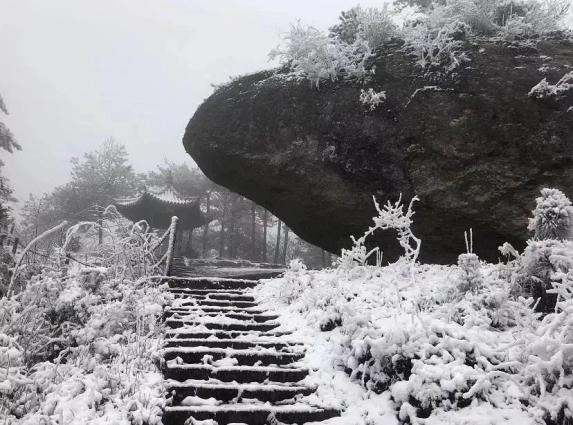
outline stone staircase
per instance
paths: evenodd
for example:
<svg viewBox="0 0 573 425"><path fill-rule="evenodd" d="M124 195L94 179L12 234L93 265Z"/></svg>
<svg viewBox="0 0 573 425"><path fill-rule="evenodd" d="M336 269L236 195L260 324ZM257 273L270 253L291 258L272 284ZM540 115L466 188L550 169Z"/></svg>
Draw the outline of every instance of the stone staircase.
<svg viewBox="0 0 573 425"><path fill-rule="evenodd" d="M168 403L163 418L164 425L178 425L200 423L194 421L214 420L218 425L231 424L247 424L252 425L301 424L323 420L339 415L339 410L310 405L303 398L316 390L300 383L309 373L300 363L305 355L305 347L289 339L289 333L275 331L278 326L277 316L261 309L249 291L259 282L255 280L217 278L198 278L188 279L174 278L169 281L169 291L176 295L173 304L166 312L167 337L163 355L165 362L164 374L168 392Z"/></svg>

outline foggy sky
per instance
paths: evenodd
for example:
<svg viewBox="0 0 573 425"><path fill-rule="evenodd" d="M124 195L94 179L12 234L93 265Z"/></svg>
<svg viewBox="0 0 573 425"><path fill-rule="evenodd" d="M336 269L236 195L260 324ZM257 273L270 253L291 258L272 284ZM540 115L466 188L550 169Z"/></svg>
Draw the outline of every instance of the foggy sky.
<svg viewBox="0 0 573 425"><path fill-rule="evenodd" d="M3 118L25 150L11 155L0 151L0 157L6 164L4 170L20 200L25 200L30 192L39 194L68 181L71 158L95 148L110 136L126 146L136 171L150 171L165 158L177 162L190 161L181 144L185 126L199 104L212 93L211 84L225 82L229 77L252 72L271 66L267 59L268 52L277 45L290 24L298 19L324 29L334 24L340 11L356 5L356 0L8 0L0 0L0 90L11 115ZM383 1L360 1L361 6L380 6Z"/></svg>

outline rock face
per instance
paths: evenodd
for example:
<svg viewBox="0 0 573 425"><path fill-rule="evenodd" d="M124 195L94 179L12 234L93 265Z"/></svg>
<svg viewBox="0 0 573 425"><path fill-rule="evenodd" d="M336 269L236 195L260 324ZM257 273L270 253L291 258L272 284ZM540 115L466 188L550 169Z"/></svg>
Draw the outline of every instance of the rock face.
<svg viewBox="0 0 573 425"><path fill-rule="evenodd" d="M240 78L219 89L201 105L189 123L184 136L184 147L210 179L255 201L277 215L302 238L335 253L351 244L349 235L361 235L371 223L374 213L372 194L381 202L396 199L401 192L406 200L418 194L414 231L422 240L422 261L451 262L465 249L463 231L473 227L474 251L482 258L495 261L499 256L497 247L507 241L520 248L528 237L527 221L541 187L556 187L573 196L573 89L541 99L528 96L529 90L544 78L552 85L573 68L573 42L558 38L526 47L491 41L466 44L470 60L453 78L433 80L423 74L398 41L390 42L374 60L375 74L366 84L337 81L313 88L308 81L289 79L279 72L264 72ZM386 102L372 111L359 100L361 88L387 92ZM383 248L386 259L394 259L403 252L390 233L380 233L374 242Z"/></svg>

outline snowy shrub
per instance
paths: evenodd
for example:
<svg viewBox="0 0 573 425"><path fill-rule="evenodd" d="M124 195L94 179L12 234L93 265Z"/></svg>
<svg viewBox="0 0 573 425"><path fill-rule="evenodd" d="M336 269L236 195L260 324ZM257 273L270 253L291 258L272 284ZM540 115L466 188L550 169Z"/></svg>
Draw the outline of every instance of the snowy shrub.
<svg viewBox="0 0 573 425"><path fill-rule="evenodd" d="M0 408L7 424L18 423L26 424L86 422L98 417L111 423L159 424L164 400L160 384L161 376L157 368L155 355L160 345L161 326L159 321L168 298L159 279L150 276L160 270L152 249L158 241L158 237L147 232L144 224L127 225L111 213L103 223L82 223L69 229L62 249L54 250L53 256L34 274L18 273L21 284L13 285L13 296L0 298L0 390L2 394ZM81 241L81 263L65 249L68 242L78 237ZM103 234L102 244L97 243L100 228Z"/></svg>
<svg viewBox="0 0 573 425"><path fill-rule="evenodd" d="M340 39L343 42L351 44L361 39L367 42L369 46L372 50L379 48L387 41L396 34L396 26L392 18L392 13L386 4L380 9L371 7L365 8L357 6L347 11L343 11L339 18L340 23L330 28L330 33L331 37Z"/></svg>
<svg viewBox="0 0 573 425"><path fill-rule="evenodd" d="M536 207L530 220L528 228L534 235L534 239L528 241L526 249L515 261L515 270L512 277L512 281L525 295L532 296L536 301L536 311L547 313L554 311L556 304L557 297L554 291L556 285L573 270L573 241L567 239L571 238L570 229L570 215L573 211L570 201L562 192L556 189L544 188L541 192L541 196L536 199Z"/></svg>
<svg viewBox="0 0 573 425"><path fill-rule="evenodd" d="M368 253L364 247L364 239L360 237L335 269L311 271L296 263L282 278L269 281L255 289L262 303L281 311L287 322L294 321L301 335L317 342L309 347L311 358L320 359L322 386L327 387L341 369L364 389L363 398L370 400L367 409L373 413L377 404L382 404L387 411L393 409L399 422L412 424L471 423L480 414L487 423L504 423L511 417L514 423L542 424L566 424L573 421L573 270L573 242L566 239L531 240L522 255L507 243L502 248L502 252L513 258L509 265L480 263L469 242L467 253L460 255L458 266L419 265L415 271L415 284L399 262L384 267L367 265ZM544 190L534 216L532 230L550 223L559 223L563 217L560 206L569 205L554 191ZM553 303L543 316L532 308L536 301L530 292L514 293L510 290L516 281L525 284L524 278L531 284L543 285L544 291L553 298ZM403 208L390 204L385 209L378 208L379 219L405 230L412 221ZM289 293L288 301L275 295L286 287L297 288ZM340 394L347 395L348 382ZM375 228L385 227L375 219ZM301 316L308 326L301 326ZM362 270L353 275L349 270Z"/></svg>
<svg viewBox="0 0 573 425"><path fill-rule="evenodd" d="M368 107L370 111L375 110L379 105L383 104L386 99L386 92L384 91L376 92L374 89L370 88L367 90L362 89L360 95L360 102L364 105Z"/></svg>
<svg viewBox="0 0 573 425"><path fill-rule="evenodd" d="M467 233L465 233L466 246L467 252L458 256L458 266L460 269L460 274L458 282L458 288L460 292L465 294L466 292L478 293L483 286L483 278L480 265L479 257L473 253L473 233L470 228L470 238L468 242L468 239Z"/></svg>
<svg viewBox="0 0 573 425"><path fill-rule="evenodd" d="M412 218L414 214L413 205L418 199L417 197L412 198L407 208L402 203L402 199L401 194L399 198L394 204L388 201L382 209L374 196L373 199L378 216L373 217L374 225L369 227L362 237L357 239L352 236L353 246L352 250L343 250L340 261L343 264L348 263L350 258L350 264L364 265L368 259L373 253L377 253L377 265L381 264L382 254L377 247L366 253L365 243L367 238L373 234L376 230L383 230L392 229L397 232L397 241L404 250L404 255L400 258L399 263L405 265L404 269L409 275L413 277L414 269L420 250L421 244L421 240L414 235L411 229L413 222Z"/></svg>
<svg viewBox="0 0 573 425"><path fill-rule="evenodd" d="M344 43L337 39L329 37L325 34L312 26L306 26L300 23L291 26L289 33L284 38L285 47L273 50L270 54L270 59L279 58L281 64L286 65L291 71L293 75L310 80L312 84L318 87L323 80L352 79L361 79L366 76L365 61L372 54L368 44L362 40L358 40L351 44Z"/></svg>
<svg viewBox="0 0 573 425"><path fill-rule="evenodd" d="M479 257L475 254L471 253L460 254L458 258L458 265L461 271L461 275L459 279L458 288L462 293L470 292L477 293L481 288L483 284L483 278L481 274Z"/></svg>
<svg viewBox="0 0 573 425"><path fill-rule="evenodd" d="M571 90L573 89L573 71L566 73L556 84L549 84L545 78L532 88L529 93L529 96L537 99L554 98L558 99L562 97Z"/></svg>
<svg viewBox="0 0 573 425"><path fill-rule="evenodd" d="M415 56L417 65L428 72L435 72L438 76L449 74L458 68L461 64L469 59L467 55L463 50L463 39L467 30L466 25L457 21L441 24L434 22L429 17L427 20L405 27L403 32L406 43L413 55Z"/></svg>

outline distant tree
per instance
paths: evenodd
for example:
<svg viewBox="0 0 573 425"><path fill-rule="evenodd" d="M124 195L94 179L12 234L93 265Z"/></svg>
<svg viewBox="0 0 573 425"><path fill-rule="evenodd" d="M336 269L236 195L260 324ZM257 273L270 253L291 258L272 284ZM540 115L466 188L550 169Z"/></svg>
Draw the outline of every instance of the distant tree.
<svg viewBox="0 0 573 425"><path fill-rule="evenodd" d="M76 214L83 216L85 211L91 210L95 207L103 208L112 203L118 197L131 195L140 183L129 162L128 154L124 146L109 139L94 151L86 153L82 158L72 158L71 180L68 191L71 196L76 198L74 208Z"/></svg>
<svg viewBox="0 0 573 425"><path fill-rule="evenodd" d="M14 200L12 196L13 191L11 187L9 186L8 181L2 173L2 169L4 162L0 160L0 225L6 225L8 219L9 209L6 203ZM21 146L17 142L14 136L4 123L0 119L0 148L12 154L16 150L21 150ZM8 111L1 95L0 96L0 111L7 115Z"/></svg>

